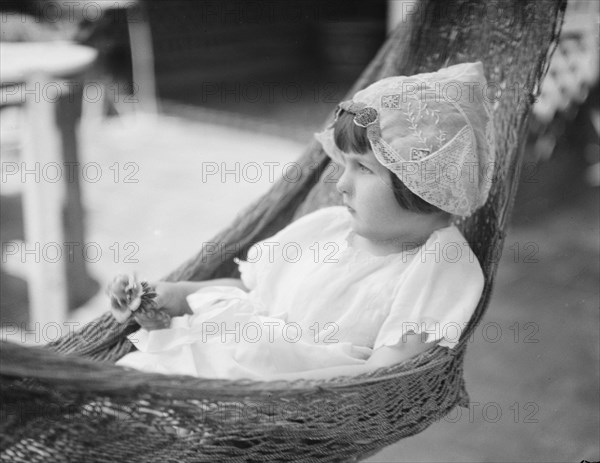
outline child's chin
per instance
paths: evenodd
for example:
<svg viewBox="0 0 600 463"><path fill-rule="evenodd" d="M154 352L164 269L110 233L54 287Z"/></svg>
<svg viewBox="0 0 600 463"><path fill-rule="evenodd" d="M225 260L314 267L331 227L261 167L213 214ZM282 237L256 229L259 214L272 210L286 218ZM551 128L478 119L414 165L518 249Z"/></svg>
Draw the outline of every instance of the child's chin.
<svg viewBox="0 0 600 463"><path fill-rule="evenodd" d="M369 231L368 229L366 230L364 226L358 221L355 219L351 222L350 226L351 230L357 235L361 236L365 236L365 232L367 235Z"/></svg>

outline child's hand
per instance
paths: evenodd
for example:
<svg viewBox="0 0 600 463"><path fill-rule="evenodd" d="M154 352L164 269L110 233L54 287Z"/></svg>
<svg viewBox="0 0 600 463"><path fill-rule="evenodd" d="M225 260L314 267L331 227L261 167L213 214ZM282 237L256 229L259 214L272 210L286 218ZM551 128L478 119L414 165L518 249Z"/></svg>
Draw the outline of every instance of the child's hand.
<svg viewBox="0 0 600 463"><path fill-rule="evenodd" d="M143 328L149 331L154 330L169 328L171 324L171 316L163 310L155 308L145 310L134 312L133 316L137 323Z"/></svg>
<svg viewBox="0 0 600 463"><path fill-rule="evenodd" d="M108 287L107 292L111 301L111 311L116 320L120 323L124 323L132 316L144 329L151 330L169 328L171 317L180 316L193 313L186 301L187 292L175 283L161 281L149 283L145 282L138 282L135 276L123 275L118 275Z"/></svg>
<svg viewBox="0 0 600 463"><path fill-rule="evenodd" d="M177 282L156 281L149 284L154 288L156 295L155 301L158 306L172 317L176 317L193 313L186 301L186 296L190 293Z"/></svg>
<svg viewBox="0 0 600 463"><path fill-rule="evenodd" d="M170 327L170 322L171 316L168 311L162 309L157 293L154 290L154 286L144 282L138 282L136 276L118 275L107 288L107 294L109 295L111 303L111 312L115 318L120 323L124 323L132 316L144 328L148 330L162 329ZM165 298L163 294L162 299Z"/></svg>

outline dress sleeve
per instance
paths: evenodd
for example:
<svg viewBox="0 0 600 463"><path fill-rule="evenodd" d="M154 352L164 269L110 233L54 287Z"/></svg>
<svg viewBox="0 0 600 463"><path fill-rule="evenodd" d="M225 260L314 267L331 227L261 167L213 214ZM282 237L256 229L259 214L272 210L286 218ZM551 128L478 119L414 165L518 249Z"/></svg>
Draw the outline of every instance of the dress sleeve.
<svg viewBox="0 0 600 463"><path fill-rule="evenodd" d="M246 260L242 260L238 258L234 258L234 262L238 264L238 268L240 272L240 277L245 287L251 290L255 289L259 280L260 280L271 257L270 252L269 243L276 241L279 239L280 232L264 240L258 242L251 246L247 254Z"/></svg>
<svg viewBox="0 0 600 463"><path fill-rule="evenodd" d="M330 231L331 227L339 227L340 223L337 219L343 216L343 207L334 206L319 209L303 216L288 225L272 236L256 243L249 250L245 261L234 257L234 262L238 264L242 282L250 290L255 289L263 277L270 263L274 263L282 255L281 246L290 243L298 244L303 247L310 244L315 239Z"/></svg>
<svg viewBox="0 0 600 463"><path fill-rule="evenodd" d="M455 261L450 261L441 255L422 256L417 254L411 266L406 270L407 274L395 289L395 293L390 312L377 335L374 345L374 350L384 346L393 346L403 341L403 336L408 333L427 333L424 342L440 341L440 345L452 348L457 344L460 337L477 306L484 287L484 276L479 263L472 252Z"/></svg>
<svg viewBox="0 0 600 463"><path fill-rule="evenodd" d="M258 267L260 267L259 262L249 262L235 257L234 261L238 266L240 273L240 278L243 283L245 287L251 290L255 289L257 284L257 273L259 272ZM252 252L252 247L249 252ZM257 245L255 244L253 247Z"/></svg>

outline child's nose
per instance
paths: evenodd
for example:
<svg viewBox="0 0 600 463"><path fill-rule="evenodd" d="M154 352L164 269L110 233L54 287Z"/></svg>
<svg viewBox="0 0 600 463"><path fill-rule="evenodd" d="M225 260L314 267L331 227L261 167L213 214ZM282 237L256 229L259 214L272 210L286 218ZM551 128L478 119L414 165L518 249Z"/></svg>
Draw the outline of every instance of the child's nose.
<svg viewBox="0 0 600 463"><path fill-rule="evenodd" d="M336 188L340 194L346 193L350 193L351 191L351 180L349 175L348 174L348 169L344 169L336 184Z"/></svg>

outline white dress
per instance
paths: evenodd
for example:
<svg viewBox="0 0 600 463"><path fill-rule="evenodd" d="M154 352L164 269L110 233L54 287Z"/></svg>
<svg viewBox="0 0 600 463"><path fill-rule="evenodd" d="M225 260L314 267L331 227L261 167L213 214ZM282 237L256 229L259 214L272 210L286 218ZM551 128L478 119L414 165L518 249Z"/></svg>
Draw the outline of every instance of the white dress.
<svg viewBox="0 0 600 463"><path fill-rule="evenodd" d="M138 350L124 356L116 364L151 372L231 379L269 379L269 376L342 365L363 365L376 348L397 344L407 332L427 332L427 342L437 341L450 349L455 345L477 305L483 289L484 279L480 265L460 231L453 225L434 231L422 247L384 256L375 256L352 245L351 215L343 206L322 208L297 220L273 236L254 245L244 261L237 260L243 282L249 292L234 287L218 286L206 287L186 297L194 314L173 318L171 328L152 331L141 329L128 336Z"/></svg>

